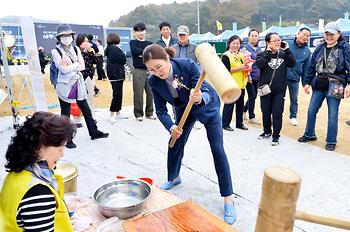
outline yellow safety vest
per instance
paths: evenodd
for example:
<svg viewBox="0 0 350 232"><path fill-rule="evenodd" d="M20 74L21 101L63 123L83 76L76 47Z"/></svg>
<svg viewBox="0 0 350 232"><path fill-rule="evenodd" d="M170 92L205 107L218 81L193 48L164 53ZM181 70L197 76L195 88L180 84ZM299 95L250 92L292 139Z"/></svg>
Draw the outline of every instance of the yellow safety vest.
<svg viewBox="0 0 350 232"><path fill-rule="evenodd" d="M53 188L39 179L34 177L32 173L28 171L24 170L18 173L14 172L10 172L6 177L4 182L2 188L0 195L0 206L4 215L5 219L5 232L23 231L23 229L17 225L16 218L16 213L21 200L29 189L34 186L38 184L42 184L46 186L51 190L54 195L56 202L56 209L54 219L54 232L72 232L74 231L72 223L65 203L63 198L64 194L63 184L61 176L55 175L57 179L59 187L59 191L58 192Z"/></svg>
<svg viewBox="0 0 350 232"><path fill-rule="evenodd" d="M244 61L244 58L242 53L237 54L239 55L234 55L232 52L228 51L227 51L223 54L226 55L229 59L231 68L236 68L242 66ZM246 85L248 81L248 78L244 76L244 71L240 71L232 73L231 74L233 78L236 82L240 89L245 89Z"/></svg>
<svg viewBox="0 0 350 232"><path fill-rule="evenodd" d="M0 231L5 231L5 222L4 224L5 221L4 216L2 212L1 207L0 208Z"/></svg>

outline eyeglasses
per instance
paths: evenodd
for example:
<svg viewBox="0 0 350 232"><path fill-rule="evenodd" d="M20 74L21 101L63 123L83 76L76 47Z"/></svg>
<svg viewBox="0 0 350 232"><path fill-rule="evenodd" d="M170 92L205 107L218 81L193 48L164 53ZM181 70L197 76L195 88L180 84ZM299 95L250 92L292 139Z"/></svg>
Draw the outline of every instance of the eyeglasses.
<svg viewBox="0 0 350 232"><path fill-rule="evenodd" d="M159 64L160 65L156 65L155 68L156 69L150 69L147 71L151 74L154 74L158 72L160 70L164 68L164 66Z"/></svg>

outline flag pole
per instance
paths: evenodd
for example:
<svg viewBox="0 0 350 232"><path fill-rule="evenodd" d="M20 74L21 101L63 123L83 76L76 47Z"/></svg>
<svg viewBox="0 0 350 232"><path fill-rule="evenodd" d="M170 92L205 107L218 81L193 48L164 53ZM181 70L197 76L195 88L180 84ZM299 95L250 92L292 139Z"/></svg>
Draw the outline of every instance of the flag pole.
<svg viewBox="0 0 350 232"><path fill-rule="evenodd" d="M197 0L197 31L199 35L200 33L200 17L199 4L199 0Z"/></svg>

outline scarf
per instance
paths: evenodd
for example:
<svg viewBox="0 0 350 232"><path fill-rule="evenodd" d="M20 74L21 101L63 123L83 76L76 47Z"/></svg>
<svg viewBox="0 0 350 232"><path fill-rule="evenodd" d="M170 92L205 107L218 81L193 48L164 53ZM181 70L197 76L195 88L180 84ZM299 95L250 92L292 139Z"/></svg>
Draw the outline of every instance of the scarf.
<svg viewBox="0 0 350 232"><path fill-rule="evenodd" d="M50 168L49 170L48 164L46 160L40 160L38 161L32 165L29 165L24 168L26 170L32 172L35 177L41 180L50 185L57 191L58 191L58 183L54 175L54 173Z"/></svg>
<svg viewBox="0 0 350 232"><path fill-rule="evenodd" d="M324 54L320 56L317 61L316 68L316 72L319 73L331 73L333 74L335 72L337 64L338 64L339 58L338 46L333 46L330 51L328 57L326 57L326 48L324 48L323 53Z"/></svg>

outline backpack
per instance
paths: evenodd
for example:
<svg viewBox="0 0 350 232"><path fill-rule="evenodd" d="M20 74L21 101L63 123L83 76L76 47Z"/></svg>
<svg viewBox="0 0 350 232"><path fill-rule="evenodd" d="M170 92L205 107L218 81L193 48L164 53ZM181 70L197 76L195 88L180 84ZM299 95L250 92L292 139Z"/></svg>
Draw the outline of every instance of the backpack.
<svg viewBox="0 0 350 232"><path fill-rule="evenodd" d="M54 62L52 60L50 67L50 79L51 83L54 87L55 89L56 87L58 78L59 70L56 66ZM57 48L55 48L61 57L62 59L63 55L62 53L61 50L56 47ZM78 57L78 51L76 46L73 46L75 52Z"/></svg>

